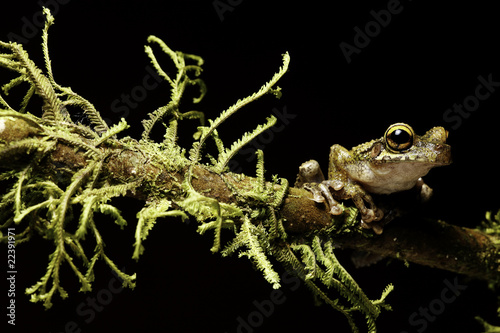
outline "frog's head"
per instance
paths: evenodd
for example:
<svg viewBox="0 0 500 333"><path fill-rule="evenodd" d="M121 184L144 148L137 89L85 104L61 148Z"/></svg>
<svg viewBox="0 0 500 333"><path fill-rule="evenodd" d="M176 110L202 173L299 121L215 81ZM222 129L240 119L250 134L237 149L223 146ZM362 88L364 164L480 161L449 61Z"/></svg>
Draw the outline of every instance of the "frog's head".
<svg viewBox="0 0 500 333"><path fill-rule="evenodd" d="M367 162L362 173L352 171L354 178L362 183L369 192L385 194L406 190L414 187L418 180L429 172L434 167L451 164L451 155L450 146L446 144L447 132L443 127L435 127L431 129L423 136L416 135L410 125L402 123L396 123L389 127L382 138L369 143L365 148L364 158Z"/></svg>
<svg viewBox="0 0 500 333"><path fill-rule="evenodd" d="M434 127L422 136L416 135L410 125L402 123L396 123L389 127L382 138L363 144L352 149L353 163L346 163L345 169L350 177L363 185L366 190L372 193L387 194L407 190L415 186L418 180L425 175L434 167L451 164L451 154L450 147L446 142L448 132L441 127Z"/></svg>
<svg viewBox="0 0 500 333"><path fill-rule="evenodd" d="M411 126L403 123L397 123L389 126L382 138L374 143L371 149L370 155L372 164L401 163L408 163L415 164L415 168L420 163L425 168L431 168L436 166L447 165L451 163L451 152L450 147L446 142L448 133L443 127L435 127L426 132L422 137L415 134Z"/></svg>

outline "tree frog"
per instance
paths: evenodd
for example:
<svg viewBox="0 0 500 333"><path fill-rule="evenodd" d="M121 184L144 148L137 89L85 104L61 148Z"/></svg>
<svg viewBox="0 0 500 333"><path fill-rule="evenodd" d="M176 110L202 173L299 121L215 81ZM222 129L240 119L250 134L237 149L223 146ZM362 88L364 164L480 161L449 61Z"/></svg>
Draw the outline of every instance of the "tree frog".
<svg viewBox="0 0 500 333"><path fill-rule="evenodd" d="M378 139L353 147L350 151L339 145L331 145L329 160L328 179L325 179L317 161L311 160L301 164L295 186L305 188L312 193L314 201L327 204L332 215L340 215L343 211L337 200L352 199L361 214L361 227L370 228L377 234L382 233L382 223L375 223L384 217L383 211L376 207L370 194L389 194L414 188L418 189L422 200L426 200L432 195L432 190L421 179L434 167L447 165L451 163L451 152L450 147L446 142L448 133L443 127L434 127L421 136L416 135L412 127L404 123L397 123L389 126L382 138Z"/></svg>

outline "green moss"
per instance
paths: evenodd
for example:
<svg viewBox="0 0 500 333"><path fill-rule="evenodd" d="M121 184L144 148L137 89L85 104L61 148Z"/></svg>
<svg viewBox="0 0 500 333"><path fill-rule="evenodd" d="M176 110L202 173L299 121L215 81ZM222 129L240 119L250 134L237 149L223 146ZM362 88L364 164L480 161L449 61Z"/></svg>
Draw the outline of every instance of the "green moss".
<svg viewBox="0 0 500 333"><path fill-rule="evenodd" d="M134 288L136 275L124 274L105 252L104 241L95 218L95 214L108 215L121 229L128 225L118 208L113 205L113 198L132 194L146 203L138 213L132 257L137 260L144 254L146 240L159 218L180 217L183 221L192 215L199 223L198 233L214 232L212 252L248 258L275 289L280 287L280 278L276 268L277 263L302 278L310 290L320 299L345 315L354 332L358 330L353 318L355 312L363 313L370 332L375 331L375 320L383 309L391 309L384 301L393 286L387 286L379 300L370 300L336 258L333 247L335 235L358 232L356 211L346 207L344 215L337 218L329 229L305 235L292 235L285 231L280 209L288 193L288 181L275 176L268 182L265 177L264 156L262 151L257 152L256 178L228 173L227 166L235 154L255 137L275 124L277 118L269 117L266 122L228 146L218 136L219 126L244 106L267 94L281 97L281 89L275 85L287 71L290 59L288 54L283 54L283 66L256 93L239 100L206 125L203 113L197 111L181 112L179 105L185 91L190 86L198 87L200 94L192 102L199 103L207 91L200 77L203 61L201 57L172 50L156 36L148 37L148 43L158 46L178 68L174 78L161 69L151 45L144 48L154 67L170 86L170 102L149 114L143 122L144 130L139 141L129 138L117 139L129 126L124 119L110 129L92 104L69 88L60 86L53 77L48 50L48 30L54 21L49 11L45 9L47 21L42 38L46 73L36 67L20 44L1 42L0 66L19 73L18 77L2 86L4 93L18 87L20 82L29 82L29 87L17 112L0 94L0 121L9 129L0 134L0 157L22 157L17 164L1 165L0 180L8 184L0 202L1 231L12 225L25 229L15 237L18 244L38 235L52 242L55 250L49 255L46 273L32 287L25 289L33 302L41 302L49 309L55 294L67 298L59 273L62 264L68 264L81 284L81 291L91 291L96 261L102 260L121 277L125 286ZM179 120L198 120L200 125L188 154L177 142ZM220 193L210 187L198 192L193 184L197 182L195 169L223 181L227 188ZM80 108L92 120L89 127L74 123L67 109L68 105ZM42 115L38 117L25 113L26 107L35 94L43 100ZM203 147L208 140L214 140L219 156L207 159L212 163L204 163ZM165 129L163 142L155 143L150 138L151 130L159 124ZM94 245L83 247L83 239L93 239ZM231 203L220 199L231 196ZM73 217L77 226L69 227Z"/></svg>

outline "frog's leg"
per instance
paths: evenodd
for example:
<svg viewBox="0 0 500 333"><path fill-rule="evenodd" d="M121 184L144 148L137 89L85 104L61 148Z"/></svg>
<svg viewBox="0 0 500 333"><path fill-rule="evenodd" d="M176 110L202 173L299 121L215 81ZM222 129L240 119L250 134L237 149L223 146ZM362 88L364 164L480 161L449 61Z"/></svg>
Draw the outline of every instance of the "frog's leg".
<svg viewBox="0 0 500 333"><path fill-rule="evenodd" d="M309 161L302 163L299 168L299 172L294 187L303 187L305 183L319 183L325 180L325 179L318 162L315 160L309 160Z"/></svg>
<svg viewBox="0 0 500 333"><path fill-rule="evenodd" d="M335 198L339 200L348 199L352 199L356 206L360 211L363 223L368 227L368 223L382 219L383 213L381 210L377 209L370 195L356 183L350 182L344 172L336 166L336 162L344 160L350 157L348 150L338 145L332 146L332 152L330 156L330 162L329 175L331 179L325 180L323 174L317 161L311 160L303 163L299 168L299 173L295 185L297 187L302 187L311 192L313 196L311 200L320 203L324 203L328 205L330 214L335 215L339 215L343 213L343 208ZM365 205L365 201L368 204L369 208ZM378 233L374 226L374 231ZM337 155L342 153L344 156Z"/></svg>
<svg viewBox="0 0 500 333"><path fill-rule="evenodd" d="M361 213L362 222L366 224L381 220L384 216L383 211L376 207L371 196L357 184L352 183L344 184L337 180L326 180L316 185L314 189L309 189L313 194L313 200L317 202L325 202L325 198L327 200L330 207L330 213L333 215L338 215L342 213L343 209L335 199L342 200L351 199ZM329 189L333 189L333 192Z"/></svg>
<svg viewBox="0 0 500 333"><path fill-rule="evenodd" d="M377 222L382 219L384 215L383 211L378 208L374 205L372 197L367 193L361 189L361 191L354 194L351 198L355 204L359 211L361 215L361 227L367 229L371 229L377 234L381 234L383 231L383 223ZM365 201L368 204L369 208L365 205Z"/></svg>
<svg viewBox="0 0 500 333"><path fill-rule="evenodd" d="M318 162L314 160L304 162L299 168L299 173L294 187L302 187L311 192L313 196L312 200L319 203L326 203L330 209L330 213L334 215L340 215L343 211L342 207L339 204L333 197L329 188L331 187L339 189L342 188L342 184L338 184L329 180L325 180L325 179Z"/></svg>
<svg viewBox="0 0 500 333"><path fill-rule="evenodd" d="M335 186L331 186L336 192L336 197L340 199L351 199L361 213L362 221L365 223L369 223L383 219L383 212L376 207L371 196L358 184L350 180L345 170L345 166L349 163L352 163L353 157L349 151L340 145L333 145L330 150L330 161L328 177Z"/></svg>
<svg viewBox="0 0 500 333"><path fill-rule="evenodd" d="M348 186L346 186L346 193L352 192L346 196L350 197L357 207L361 214L362 221L366 223L370 223L374 221L380 221L383 217L383 211L376 207L371 196L358 185L356 184L351 184ZM351 190L351 188L355 188L355 190Z"/></svg>
<svg viewBox="0 0 500 333"><path fill-rule="evenodd" d="M310 199L319 203L326 202L330 210L329 213L333 215L338 215L342 214L343 210L339 203L334 199L330 190L330 185L328 179L320 183L312 183L304 184L304 188L308 190L313 194L313 198Z"/></svg>

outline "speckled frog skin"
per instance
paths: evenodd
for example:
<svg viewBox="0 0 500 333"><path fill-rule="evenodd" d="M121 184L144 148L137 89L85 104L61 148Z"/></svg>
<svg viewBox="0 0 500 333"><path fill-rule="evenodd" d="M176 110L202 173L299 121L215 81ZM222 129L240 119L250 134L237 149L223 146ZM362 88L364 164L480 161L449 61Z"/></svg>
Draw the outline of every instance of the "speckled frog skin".
<svg viewBox="0 0 500 333"><path fill-rule="evenodd" d="M299 169L299 174L295 186L305 188L312 192L314 201L328 203L331 214L338 215L342 213L342 208L336 200L352 199L361 214L363 227L372 229L379 235L382 231L382 225L373 222L380 221L383 217L383 212L376 207L369 193L386 194L407 190L417 187L423 200L428 199L433 191L423 182L421 177L425 176L431 168L451 164L450 146L446 144L447 132L443 127L435 127L431 129L423 136L417 136L409 125L402 123L396 123L389 127L382 138L378 139L353 147L350 151L339 145L333 145L330 150L328 178L325 180L318 163L313 160L303 163Z"/></svg>

